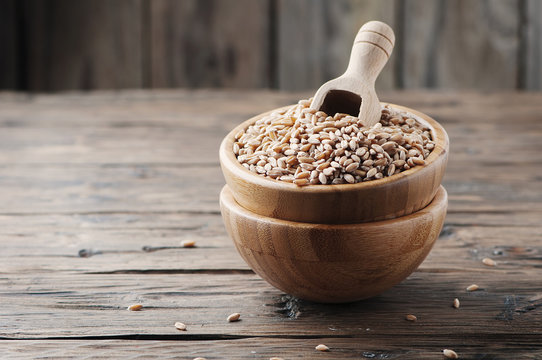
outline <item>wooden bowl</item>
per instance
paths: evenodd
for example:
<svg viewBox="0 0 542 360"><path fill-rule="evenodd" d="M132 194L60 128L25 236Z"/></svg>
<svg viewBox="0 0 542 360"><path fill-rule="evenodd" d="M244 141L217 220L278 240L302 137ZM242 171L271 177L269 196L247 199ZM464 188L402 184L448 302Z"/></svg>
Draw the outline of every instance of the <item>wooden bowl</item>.
<svg viewBox="0 0 542 360"><path fill-rule="evenodd" d="M442 126L427 115L405 107L389 104L392 108L410 113L419 121L431 129L432 136L435 141L435 147L426 160L426 166L417 166L390 177L354 184L326 185L312 185L300 187L294 184L258 175L244 168L237 160L233 152L234 135L276 109L256 116L239 125L224 138L219 151L221 167L227 183L235 199L240 205L254 213L279 219L303 222L335 224L358 223L390 219L410 214L425 207L434 197L441 183L445 170L449 148L448 136Z"/></svg>
<svg viewBox="0 0 542 360"><path fill-rule="evenodd" d="M320 302L338 303L354 301L374 296L400 282L415 270L426 257L440 233L446 213L447 203L447 193L441 185L432 202L425 208L409 215L395 219L369 223L336 225L293 222L266 217L249 211L238 204L229 188L225 185L220 196L221 211L226 228L242 257L256 273L276 288L300 298Z"/></svg>

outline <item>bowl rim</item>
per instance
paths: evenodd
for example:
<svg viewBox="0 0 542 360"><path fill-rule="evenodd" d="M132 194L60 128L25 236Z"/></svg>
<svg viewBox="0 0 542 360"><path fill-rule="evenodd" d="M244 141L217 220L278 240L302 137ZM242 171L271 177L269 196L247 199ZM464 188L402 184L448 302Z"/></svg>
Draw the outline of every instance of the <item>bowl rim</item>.
<svg viewBox="0 0 542 360"><path fill-rule="evenodd" d="M412 115L418 121L429 128L432 136L435 140L435 147L427 158L425 165L415 167L391 176L352 184L321 184L301 186L289 182L277 180L270 177L258 175L252 172L241 165L232 150L236 134L240 131L245 129L261 118L277 111L285 110L298 104L290 105L273 109L269 111L256 115L243 122L230 131L224 138L220 146L219 153L219 157L221 165L228 168L244 181L268 188L274 188L281 191L290 192L297 192L301 191L311 193L333 193L339 191L354 191L378 187L399 181L427 168L432 163L448 152L449 143L449 139L445 129L436 120L425 114L407 107L381 101L381 105Z"/></svg>
<svg viewBox="0 0 542 360"><path fill-rule="evenodd" d="M271 223L276 226L289 227L294 227L312 229L317 228L321 230L331 231L341 229L347 230L350 229L371 229L386 226L397 226L418 218L440 211L444 207L447 212L448 204L448 193L446 189L443 185L439 185L436 194L426 206L410 214L390 219L385 219L369 222L337 224L315 223L303 222L281 219L263 215L256 213L245 208L237 202L231 189L228 185L224 185L220 194L220 202L226 205L230 212L234 212L252 221L267 223Z"/></svg>

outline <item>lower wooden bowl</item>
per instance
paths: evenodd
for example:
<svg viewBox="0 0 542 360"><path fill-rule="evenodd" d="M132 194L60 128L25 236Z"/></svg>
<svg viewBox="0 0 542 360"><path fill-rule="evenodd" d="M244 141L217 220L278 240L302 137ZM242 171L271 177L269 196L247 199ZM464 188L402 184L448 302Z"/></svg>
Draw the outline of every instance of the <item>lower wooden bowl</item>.
<svg viewBox="0 0 542 360"><path fill-rule="evenodd" d="M293 222L262 216L249 211L239 205L235 200L229 188L225 185L220 196L221 212L227 230L241 256L256 273L276 288L300 298L313 301L331 303L350 302L367 298L377 295L402 281L414 271L426 257L440 233L447 209L447 193L441 185L432 202L424 208L412 214L394 219L367 223L334 225Z"/></svg>

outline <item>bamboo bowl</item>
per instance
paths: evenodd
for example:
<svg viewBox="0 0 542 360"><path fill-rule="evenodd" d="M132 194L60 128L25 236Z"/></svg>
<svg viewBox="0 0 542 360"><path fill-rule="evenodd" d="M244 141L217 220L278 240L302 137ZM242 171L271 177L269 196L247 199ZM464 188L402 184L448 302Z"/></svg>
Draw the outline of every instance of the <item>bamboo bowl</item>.
<svg viewBox="0 0 542 360"><path fill-rule="evenodd" d="M435 197L428 206L412 214L395 219L369 223L336 225L303 223L276 219L259 215L246 209L238 204L229 188L225 185L220 196L221 211L226 228L240 254L255 272L276 288L300 298L320 302L338 303L355 301L374 296L400 282L413 272L426 257L440 233L446 213L447 203L447 193L441 185Z"/></svg>
<svg viewBox="0 0 542 360"><path fill-rule="evenodd" d="M237 160L233 152L234 135L238 132L245 129L259 119L278 109L258 115L244 122L234 129L224 138L219 151L221 167L227 183L235 199L241 206L254 213L278 219L310 223L343 224L369 222L390 219L410 214L427 206L435 195L441 183L445 170L449 148L448 136L442 126L427 115L405 107L389 104L392 108L409 113L430 129L436 146L426 160L426 166L417 166L390 177L354 184L326 185L312 185L300 187L294 184L254 174L242 166Z"/></svg>

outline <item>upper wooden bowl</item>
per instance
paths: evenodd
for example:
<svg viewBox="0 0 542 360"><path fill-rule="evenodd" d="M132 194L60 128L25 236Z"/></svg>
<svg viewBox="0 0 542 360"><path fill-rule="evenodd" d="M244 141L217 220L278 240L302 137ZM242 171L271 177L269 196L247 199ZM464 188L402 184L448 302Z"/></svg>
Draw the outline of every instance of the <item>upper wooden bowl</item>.
<svg viewBox="0 0 542 360"><path fill-rule="evenodd" d="M443 187L439 189L434 199L427 207L410 215L390 220L369 223L336 225L303 223L280 220L262 216L249 211L236 202L231 191L225 186L220 196L222 214L226 228L241 255L254 271L272 285L285 292L304 299L321 302L350 302L374 296L400 282L415 270L426 257L440 233L446 213L447 203L447 194Z"/></svg>
<svg viewBox="0 0 542 360"><path fill-rule="evenodd" d="M368 222L394 218L410 214L428 205L435 195L441 183L446 166L449 148L448 136L440 124L427 115L405 107L389 104L392 108L412 114L422 123L431 129L431 133L436 146L426 160L426 166L417 166L390 177L353 184L327 185L312 185L300 187L294 184L258 175L244 168L238 161L233 152L234 135L238 132L245 129L259 119L278 109L258 115L244 122L234 129L224 138L219 151L221 167L227 183L236 201L245 208L257 214L285 220L314 223L340 224Z"/></svg>

